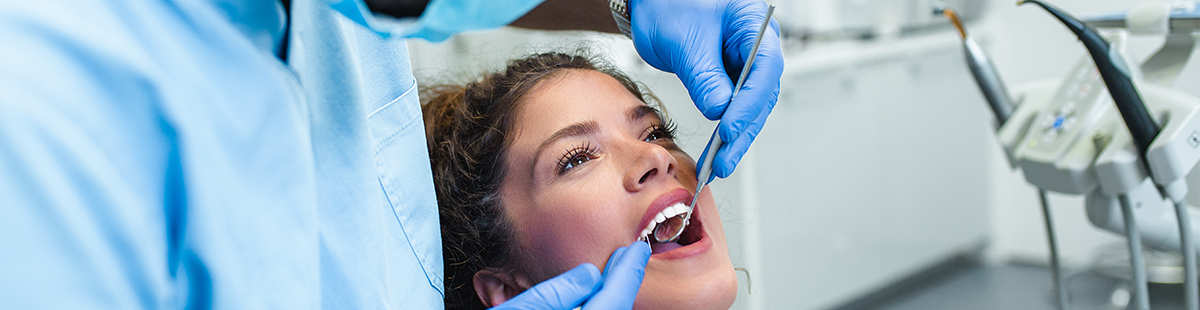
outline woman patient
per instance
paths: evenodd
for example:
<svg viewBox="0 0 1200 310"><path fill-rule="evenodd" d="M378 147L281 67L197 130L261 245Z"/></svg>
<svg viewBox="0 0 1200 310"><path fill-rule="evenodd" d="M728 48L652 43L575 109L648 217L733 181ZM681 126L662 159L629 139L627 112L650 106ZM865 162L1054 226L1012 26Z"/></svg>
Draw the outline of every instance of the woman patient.
<svg viewBox="0 0 1200 310"><path fill-rule="evenodd" d="M445 300L447 309L475 309L496 306L539 283L586 262L603 269L612 252L637 240L658 214L676 203L690 204L696 184L694 160L675 144L673 128L661 112L646 102L658 103L654 97L617 70L576 55L545 53L509 62L507 68L465 85L440 86L424 89L421 98L429 98L423 108L441 221L446 283ZM710 191L703 190L690 224L676 243L651 243L653 252L634 306L638 309L729 309L736 295L737 280L729 258L719 215Z"/></svg>

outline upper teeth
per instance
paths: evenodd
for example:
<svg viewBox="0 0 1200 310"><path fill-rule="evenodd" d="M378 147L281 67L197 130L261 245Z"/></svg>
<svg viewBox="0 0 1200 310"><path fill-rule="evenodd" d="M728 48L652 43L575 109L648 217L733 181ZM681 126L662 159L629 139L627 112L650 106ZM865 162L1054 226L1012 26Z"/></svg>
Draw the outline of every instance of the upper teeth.
<svg viewBox="0 0 1200 310"><path fill-rule="evenodd" d="M648 236L652 234L657 225L665 221L670 218L680 215L688 211L689 207L682 203L677 203L664 209L655 215L653 222L649 223L640 236Z"/></svg>

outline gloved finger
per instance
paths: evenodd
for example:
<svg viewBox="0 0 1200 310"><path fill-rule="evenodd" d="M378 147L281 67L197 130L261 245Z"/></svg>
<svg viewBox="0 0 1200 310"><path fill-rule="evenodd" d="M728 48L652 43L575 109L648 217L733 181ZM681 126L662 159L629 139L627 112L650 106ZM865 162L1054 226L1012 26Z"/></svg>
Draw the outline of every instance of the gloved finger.
<svg viewBox="0 0 1200 310"><path fill-rule="evenodd" d="M730 79L735 81L740 75L740 71L748 58L749 52L753 50L753 44L757 37L757 32L761 24L761 20L753 24L753 30L746 28L740 28L736 35L731 38L724 48L725 66L728 70L739 70L728 72ZM773 32L777 38L781 35L780 26L776 19L772 17L767 33Z"/></svg>
<svg viewBox="0 0 1200 310"><path fill-rule="evenodd" d="M582 307L587 310L632 309L637 294L645 274L645 267L648 262L651 252L649 244L640 240L631 245L613 265L606 268L606 275L603 280L602 288Z"/></svg>
<svg viewBox="0 0 1200 310"><path fill-rule="evenodd" d="M675 74L688 90L690 97L703 115L710 120L718 120L728 105L733 83L726 72L723 59L724 37L721 24L724 6L688 1L631 0L629 4L632 20L634 45L642 59L655 68ZM676 16L689 16L680 19Z"/></svg>
<svg viewBox="0 0 1200 310"><path fill-rule="evenodd" d="M775 32L776 33L781 35L780 27L778 22L777 21L773 16L771 19L770 26Z"/></svg>
<svg viewBox="0 0 1200 310"><path fill-rule="evenodd" d="M603 277L607 277L608 272L613 269L608 267L613 266L615 262L619 260L628 249L628 247L621 247L614 251L614 252L610 257L605 265L605 268L602 274Z"/></svg>
<svg viewBox="0 0 1200 310"><path fill-rule="evenodd" d="M719 47L712 49L713 53L707 53L694 58L696 62L686 65L676 74L687 89L692 100L703 115L710 120L718 120L726 111L733 88L733 82L727 73L719 51Z"/></svg>
<svg viewBox="0 0 1200 310"><path fill-rule="evenodd" d="M574 309L596 293L601 287L603 279L599 270L594 264L584 263L564 273L536 285L493 309L565 310Z"/></svg>
<svg viewBox="0 0 1200 310"><path fill-rule="evenodd" d="M722 138L728 142L736 139L757 116L764 106L773 106L778 98L777 92L784 67L784 61L777 32L769 28L764 35L757 54L744 83L721 117L722 122L719 126L718 131ZM749 54L753 42L745 53Z"/></svg>
<svg viewBox="0 0 1200 310"><path fill-rule="evenodd" d="M754 141L764 125L774 105L773 103L764 108L742 134L732 141L727 142L718 151L715 155L713 163L713 172L709 181L717 177L726 178L732 174L736 166L748 150L752 142ZM775 91L777 96L778 90Z"/></svg>

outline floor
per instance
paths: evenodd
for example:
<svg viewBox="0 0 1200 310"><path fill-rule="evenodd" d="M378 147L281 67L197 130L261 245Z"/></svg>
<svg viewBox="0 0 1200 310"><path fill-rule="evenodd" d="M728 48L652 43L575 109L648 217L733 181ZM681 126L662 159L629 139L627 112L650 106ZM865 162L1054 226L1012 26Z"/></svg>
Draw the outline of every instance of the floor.
<svg viewBox="0 0 1200 310"><path fill-rule="evenodd" d="M1019 265L988 266L967 262L957 262L917 279L913 279L897 284L895 289L883 291L838 309L852 309L907 310L912 309L930 310L937 309L1002 309L1051 310L1055 308L1050 271L1047 267ZM1127 294L1113 293L1118 288L1131 291L1123 282L1091 271L1069 271L1066 277L1070 309L1119 310L1125 307L1114 305L1114 300L1119 304L1127 303ZM1183 309L1182 289L1180 285L1150 285L1151 309Z"/></svg>

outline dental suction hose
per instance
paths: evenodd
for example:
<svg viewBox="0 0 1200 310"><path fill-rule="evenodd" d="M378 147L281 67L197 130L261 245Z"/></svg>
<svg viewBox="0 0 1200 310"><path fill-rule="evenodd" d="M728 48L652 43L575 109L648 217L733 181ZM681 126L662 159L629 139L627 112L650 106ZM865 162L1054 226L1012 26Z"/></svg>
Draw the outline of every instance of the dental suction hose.
<svg viewBox="0 0 1200 310"><path fill-rule="evenodd" d="M968 34L954 10L947 8L937 7L934 14L941 14L950 20L962 38L965 56L969 68L973 76L996 118L998 127L1003 125L1009 118L1013 112L1014 108L1008 92L996 69L991 62L989 57L977 43Z"/></svg>

